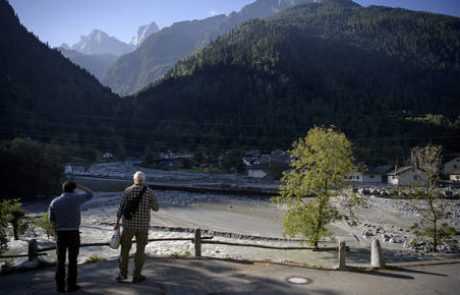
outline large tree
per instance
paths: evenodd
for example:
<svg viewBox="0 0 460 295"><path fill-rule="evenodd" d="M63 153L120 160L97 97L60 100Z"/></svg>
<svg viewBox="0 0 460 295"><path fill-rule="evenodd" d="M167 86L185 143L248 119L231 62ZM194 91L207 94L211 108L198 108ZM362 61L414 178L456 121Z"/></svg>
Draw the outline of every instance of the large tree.
<svg viewBox="0 0 460 295"><path fill-rule="evenodd" d="M64 164L68 156L67 151L63 148L59 146L51 144L45 144L29 140L17 139L10 141L0 142L0 175L0 200L16 198L33 200L39 197L48 197L59 192L60 184L63 177L64 169Z"/></svg>
<svg viewBox="0 0 460 295"><path fill-rule="evenodd" d="M345 178L346 174L354 170L352 151L352 145L345 135L331 127L316 127L308 131L306 137L295 142L290 153L291 158L290 169L284 173L282 180L284 184L280 186L280 196L277 200L288 205L284 220L285 234L289 236L300 235L309 240L316 248L320 239L330 235L326 227L331 222L340 218L339 210L331 201L332 197L344 196L349 209L353 206L355 198L347 195L344 189L349 185Z"/></svg>

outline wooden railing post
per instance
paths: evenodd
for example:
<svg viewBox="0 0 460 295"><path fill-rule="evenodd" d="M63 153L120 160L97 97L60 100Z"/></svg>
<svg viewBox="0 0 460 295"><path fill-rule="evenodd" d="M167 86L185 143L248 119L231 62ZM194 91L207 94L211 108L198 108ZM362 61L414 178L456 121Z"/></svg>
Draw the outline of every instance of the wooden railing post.
<svg viewBox="0 0 460 295"><path fill-rule="evenodd" d="M38 247L37 240L35 239L31 239L28 243L28 257L29 261L31 261L35 260L38 256Z"/></svg>
<svg viewBox="0 0 460 295"><path fill-rule="evenodd" d="M195 247L195 256L197 257L201 257L201 229L197 228L199 229L195 229L194 245Z"/></svg>
<svg viewBox="0 0 460 295"><path fill-rule="evenodd" d="M382 249L380 243L381 242L377 239L375 239L372 241L371 250L371 267L376 268L384 268L385 264L384 263L384 259Z"/></svg>
<svg viewBox="0 0 460 295"><path fill-rule="evenodd" d="M338 258L339 262L338 266L338 270L345 270L346 268L346 245L345 241L339 241L338 252Z"/></svg>

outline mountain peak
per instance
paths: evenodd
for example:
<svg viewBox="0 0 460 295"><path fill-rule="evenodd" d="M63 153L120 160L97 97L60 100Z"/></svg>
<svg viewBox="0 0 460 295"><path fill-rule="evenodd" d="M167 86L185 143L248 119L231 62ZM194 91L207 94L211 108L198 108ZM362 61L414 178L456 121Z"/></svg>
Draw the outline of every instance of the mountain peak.
<svg viewBox="0 0 460 295"><path fill-rule="evenodd" d="M154 22L151 23L146 25L140 26L137 32L137 35L133 37L130 43L130 44L135 46L139 46L151 35L159 31L159 29L158 25Z"/></svg>
<svg viewBox="0 0 460 295"><path fill-rule="evenodd" d="M88 37L93 37L102 38L102 37L106 38L110 38L110 36L106 33L103 31L98 29L94 29L89 35Z"/></svg>
<svg viewBox="0 0 460 295"><path fill-rule="evenodd" d="M114 37L110 36L105 32L99 29L95 29L87 36L81 36L80 41L72 46L71 49L84 54L110 54L118 56L131 52L133 50L133 46L131 46L121 41Z"/></svg>
<svg viewBox="0 0 460 295"><path fill-rule="evenodd" d="M60 47L58 48L67 49L65 50L70 50L70 46L66 43L62 43Z"/></svg>

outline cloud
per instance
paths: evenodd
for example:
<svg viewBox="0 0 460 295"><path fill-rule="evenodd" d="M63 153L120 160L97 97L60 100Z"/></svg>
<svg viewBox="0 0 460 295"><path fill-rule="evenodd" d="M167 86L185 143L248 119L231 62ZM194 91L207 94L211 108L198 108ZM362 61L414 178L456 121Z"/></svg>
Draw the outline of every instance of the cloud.
<svg viewBox="0 0 460 295"><path fill-rule="evenodd" d="M216 10L212 10L208 12L209 16L215 16L219 14L220 14L220 12Z"/></svg>

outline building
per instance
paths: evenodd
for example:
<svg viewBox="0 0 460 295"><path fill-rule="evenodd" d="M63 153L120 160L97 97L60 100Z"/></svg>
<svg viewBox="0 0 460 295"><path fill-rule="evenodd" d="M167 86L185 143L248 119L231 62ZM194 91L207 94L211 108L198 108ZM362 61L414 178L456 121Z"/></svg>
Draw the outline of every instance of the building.
<svg viewBox="0 0 460 295"><path fill-rule="evenodd" d="M363 177L363 173L359 172L349 172L348 174L347 172L346 178L345 176L346 180L348 180L354 182L362 182Z"/></svg>
<svg viewBox="0 0 460 295"><path fill-rule="evenodd" d="M448 174L452 171L460 168L460 156L455 156L457 157L452 158L444 163L441 171L443 175L450 175Z"/></svg>
<svg viewBox="0 0 460 295"><path fill-rule="evenodd" d="M256 164L247 168L247 174L249 177L258 178L264 178L268 176L268 175L267 171L268 167L267 165Z"/></svg>
<svg viewBox="0 0 460 295"><path fill-rule="evenodd" d="M71 165L65 165L64 174L67 175L73 175L84 174L86 171L84 167L83 166Z"/></svg>
<svg viewBox="0 0 460 295"><path fill-rule="evenodd" d="M389 165L383 165L385 166L381 166L369 168L363 173L362 178L362 182L365 183L383 183L387 181L386 177L389 172L393 169L393 166Z"/></svg>
<svg viewBox="0 0 460 295"><path fill-rule="evenodd" d="M403 166L405 167L395 168L394 172L387 173L387 180L389 184L394 185L422 185L426 184L426 180L427 176L425 172L421 174L418 170L417 172L412 166Z"/></svg>
<svg viewBox="0 0 460 295"><path fill-rule="evenodd" d="M460 183L460 168L459 168L452 170L448 173L449 177L449 180L453 182Z"/></svg>
<svg viewBox="0 0 460 295"><path fill-rule="evenodd" d="M104 161L109 162L111 162L113 159L113 154L109 152L107 152L102 155L102 156L104 160Z"/></svg>
<svg viewBox="0 0 460 295"><path fill-rule="evenodd" d="M363 167L362 170L364 172L352 172L347 174L346 179L357 183L366 183L370 184L375 183L382 183L386 181L386 176L388 172L392 169L392 166L388 165L384 166L372 167Z"/></svg>
<svg viewBox="0 0 460 295"><path fill-rule="evenodd" d="M167 152L159 152L158 155L158 159L161 160L176 160L189 159L193 159L194 156L193 153L189 152L174 152L170 150L165 151Z"/></svg>

